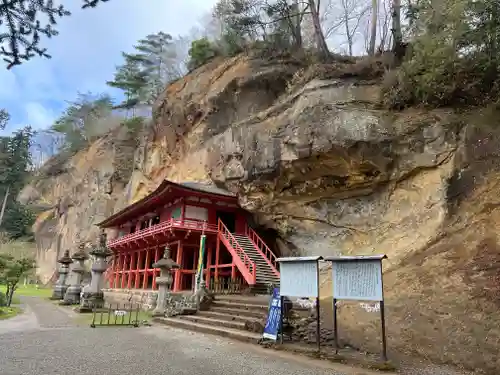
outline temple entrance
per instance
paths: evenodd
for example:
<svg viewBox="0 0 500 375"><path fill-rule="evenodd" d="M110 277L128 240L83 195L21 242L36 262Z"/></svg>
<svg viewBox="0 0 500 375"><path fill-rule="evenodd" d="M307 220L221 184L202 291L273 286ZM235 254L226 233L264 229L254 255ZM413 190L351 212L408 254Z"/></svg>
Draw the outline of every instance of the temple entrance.
<svg viewBox="0 0 500 375"><path fill-rule="evenodd" d="M236 225L236 216L234 213L230 212L220 211L216 211L216 213L217 223L219 219L220 219L231 233L235 233Z"/></svg>

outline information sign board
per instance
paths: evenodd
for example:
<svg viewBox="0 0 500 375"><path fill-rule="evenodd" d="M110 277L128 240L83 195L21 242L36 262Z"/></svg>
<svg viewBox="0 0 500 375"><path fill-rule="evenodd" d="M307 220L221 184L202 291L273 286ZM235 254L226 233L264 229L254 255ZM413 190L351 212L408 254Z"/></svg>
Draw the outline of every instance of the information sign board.
<svg viewBox="0 0 500 375"><path fill-rule="evenodd" d="M318 262L315 260L311 261L298 261L280 262L280 279L281 295L291 297L318 297L319 293L318 288Z"/></svg>
<svg viewBox="0 0 500 375"><path fill-rule="evenodd" d="M361 260L357 261L332 261L332 268L333 292L333 298L341 300L376 301L383 301L383 295L382 270L382 264L380 260Z"/></svg>

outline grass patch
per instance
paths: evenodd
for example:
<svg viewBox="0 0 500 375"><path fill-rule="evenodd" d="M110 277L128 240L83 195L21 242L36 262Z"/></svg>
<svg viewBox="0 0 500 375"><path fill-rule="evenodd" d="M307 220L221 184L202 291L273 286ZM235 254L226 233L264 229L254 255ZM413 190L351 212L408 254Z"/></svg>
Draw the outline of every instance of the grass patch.
<svg viewBox="0 0 500 375"><path fill-rule="evenodd" d="M19 300L18 296L32 296L44 298L49 298L52 294L52 289L40 287L37 289L35 285L25 285L27 286L22 285L15 290L12 304L19 304ZM0 292L6 292L6 288L4 285L0 285Z"/></svg>
<svg viewBox="0 0 500 375"><path fill-rule="evenodd" d="M133 311L130 316L128 312L123 318L123 320L127 325L129 321L133 321L138 320L140 326L144 321L151 323L152 317L152 313L140 310L136 318L136 311ZM102 322L105 327L109 319L110 324L115 323L115 317L117 325L122 322L122 316L116 316L112 309L111 313L105 312L102 315ZM76 320L79 325L86 325L90 326L92 322L93 318L93 313L86 313L78 316ZM101 314L97 312L95 324L99 328L101 319Z"/></svg>
<svg viewBox="0 0 500 375"><path fill-rule="evenodd" d="M22 311L22 309L18 307L0 307L0 320L3 320L11 318L21 313Z"/></svg>

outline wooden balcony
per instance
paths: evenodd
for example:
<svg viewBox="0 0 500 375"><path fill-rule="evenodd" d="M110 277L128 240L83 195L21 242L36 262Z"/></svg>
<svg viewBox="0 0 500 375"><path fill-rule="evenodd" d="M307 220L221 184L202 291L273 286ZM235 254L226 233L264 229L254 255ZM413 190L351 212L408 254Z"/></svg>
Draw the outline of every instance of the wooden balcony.
<svg viewBox="0 0 500 375"><path fill-rule="evenodd" d="M191 220L170 219L170 220L152 226L123 236L109 241L107 242L108 247L114 249L127 246L127 245L135 243L139 241L144 241L149 242L149 240L154 241L154 242L160 238L167 235L172 230L176 230L193 231L211 233L217 233L218 229L217 224L210 224L201 221Z"/></svg>

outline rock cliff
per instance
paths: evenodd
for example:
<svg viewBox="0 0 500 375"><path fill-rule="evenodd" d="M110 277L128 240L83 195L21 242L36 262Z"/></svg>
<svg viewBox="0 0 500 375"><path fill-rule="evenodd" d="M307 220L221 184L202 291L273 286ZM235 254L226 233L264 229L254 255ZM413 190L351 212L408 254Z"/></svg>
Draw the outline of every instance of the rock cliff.
<svg viewBox="0 0 500 375"><path fill-rule="evenodd" d="M167 87L156 107L153 123L145 128L140 137L118 128L62 164L51 178L40 178L25 189L21 199L49 207L38 218L35 228L42 276L49 277L54 270L56 255L60 249L76 249L77 237L93 241L97 232L93 223L147 194L165 178L175 181L211 181L238 194L242 206L254 214L255 221L277 237L277 251L283 254L325 255L386 253L389 257L384 266L389 346L393 351L493 373L500 367L499 282L500 249L496 229L500 223L498 192L499 141L498 114L488 109L463 111L411 109L399 112L390 112L379 107L379 65L368 66L362 61L346 61L323 66L310 66L286 56L272 60L254 57L239 56L229 60L215 60ZM351 345L374 351L379 351L378 314L366 312L356 304L341 304L339 318L342 338ZM321 297L331 295L328 271L325 271ZM330 321L329 312L324 310L325 323Z"/></svg>

